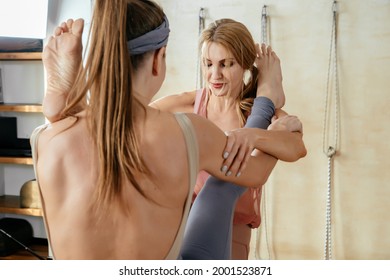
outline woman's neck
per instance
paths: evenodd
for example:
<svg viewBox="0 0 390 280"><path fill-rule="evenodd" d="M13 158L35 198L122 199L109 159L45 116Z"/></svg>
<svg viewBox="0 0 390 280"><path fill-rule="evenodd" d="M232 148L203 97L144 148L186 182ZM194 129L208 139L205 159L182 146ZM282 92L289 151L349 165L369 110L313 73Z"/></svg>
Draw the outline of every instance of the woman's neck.
<svg viewBox="0 0 390 280"><path fill-rule="evenodd" d="M132 92L133 96L137 98L144 106L147 106L151 101L154 95L156 94L151 87L152 85L151 81L146 77L139 72L140 73L134 73L132 76Z"/></svg>
<svg viewBox="0 0 390 280"><path fill-rule="evenodd" d="M217 113L227 113L225 112L235 111L236 105L238 101L230 96L217 96L210 94L207 106L207 111L211 110Z"/></svg>
<svg viewBox="0 0 390 280"><path fill-rule="evenodd" d="M207 110L206 117L224 131L235 129L240 127L240 121L237 112L237 105L238 101L230 97L221 97L211 96L207 103Z"/></svg>

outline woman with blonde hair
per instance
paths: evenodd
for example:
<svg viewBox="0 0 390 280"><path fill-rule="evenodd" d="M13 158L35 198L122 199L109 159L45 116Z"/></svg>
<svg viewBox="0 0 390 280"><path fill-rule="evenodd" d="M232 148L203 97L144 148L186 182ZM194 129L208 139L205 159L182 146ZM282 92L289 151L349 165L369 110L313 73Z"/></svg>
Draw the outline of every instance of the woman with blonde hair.
<svg viewBox="0 0 390 280"><path fill-rule="evenodd" d="M281 71L278 70L268 74L264 64L257 64L258 54L267 54L278 63L280 62L270 47L262 45L260 51L254 41L248 29L240 22L227 18L214 21L200 34L199 45L205 86L201 89L161 98L150 105L163 111L178 112L193 112L207 118L224 131L228 131L243 127L246 123L251 112L254 101L257 95L267 91L270 85L261 81L265 79L264 75L273 75L267 79L271 81L274 92L283 92ZM252 229L259 227L260 223L260 211L261 185L257 188L251 188L238 199L235 209L233 222L232 259L248 259ZM194 191L194 199L203 187L209 175L206 171L200 171ZM265 130L271 123L272 114L268 119L264 118L260 124ZM276 102L275 107L279 109L285 104L284 95L280 94L280 100ZM276 110L278 116L286 115L284 111Z"/></svg>
<svg viewBox="0 0 390 280"><path fill-rule="evenodd" d="M258 129L244 129L234 132L228 137L212 123L194 114L173 114L154 109L148 105L161 86L166 73L165 54L169 31L168 21L160 7L152 1L96 0L91 24L89 50L84 67L81 61L81 38L83 27L83 20L70 20L57 28L44 50L44 63L47 74L47 90L44 100L44 113L52 123L39 127L32 137L37 178L40 188L46 229L54 259L171 259L184 258L179 251L181 247L196 176L200 169L205 170L217 178L247 187L254 187L265 182L276 162L276 158L288 161L296 160L305 155L300 122L297 118L276 120L272 132ZM276 99L272 93L264 92L265 98L271 102ZM242 162L247 163L245 169L237 176ZM256 156L248 156L254 148L260 150Z"/></svg>

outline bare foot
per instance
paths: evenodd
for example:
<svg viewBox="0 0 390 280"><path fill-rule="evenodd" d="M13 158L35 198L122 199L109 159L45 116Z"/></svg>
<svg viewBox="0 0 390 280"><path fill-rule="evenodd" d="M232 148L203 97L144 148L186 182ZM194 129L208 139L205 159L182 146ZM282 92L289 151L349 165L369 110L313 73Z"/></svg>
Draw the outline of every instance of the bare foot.
<svg viewBox="0 0 390 280"><path fill-rule="evenodd" d="M261 46L261 50L258 44L256 46L258 55L255 61L257 67L259 71L258 85L257 90L257 96L264 96L270 98L273 102L277 110L283 107L285 103L285 96L282 84L282 74L281 69L280 60L270 46L266 47L263 43Z"/></svg>
<svg viewBox="0 0 390 280"><path fill-rule="evenodd" d="M53 36L50 37L44 50L42 60L47 73L47 93L54 94L67 94L71 88L75 80L79 68L82 61L82 36L84 25L84 19L79 19L75 20L69 19L66 23L64 22L55 29Z"/></svg>

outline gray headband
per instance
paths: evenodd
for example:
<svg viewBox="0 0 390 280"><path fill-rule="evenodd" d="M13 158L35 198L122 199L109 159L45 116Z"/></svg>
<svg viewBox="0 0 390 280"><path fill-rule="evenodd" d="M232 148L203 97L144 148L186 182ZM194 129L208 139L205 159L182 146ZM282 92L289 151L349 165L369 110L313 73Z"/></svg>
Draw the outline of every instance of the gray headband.
<svg viewBox="0 0 390 280"><path fill-rule="evenodd" d="M130 55L135 55L144 53L161 48L167 44L170 30L169 28L169 24L168 20L166 16L164 16L164 20L162 24L157 28L146 33L138 37L128 41L127 44Z"/></svg>

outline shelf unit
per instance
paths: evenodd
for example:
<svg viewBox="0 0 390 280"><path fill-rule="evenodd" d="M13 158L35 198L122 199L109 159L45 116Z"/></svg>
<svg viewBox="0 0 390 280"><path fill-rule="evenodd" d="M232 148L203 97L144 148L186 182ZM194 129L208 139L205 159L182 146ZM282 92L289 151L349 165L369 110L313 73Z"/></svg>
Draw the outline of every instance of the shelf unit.
<svg viewBox="0 0 390 280"><path fill-rule="evenodd" d="M20 208L20 197L16 195L0 195L0 214L15 214L20 215L35 216L39 217L43 215L41 209L29 208ZM35 104L5 103L0 103L0 112L10 112L33 113L42 113L42 104ZM0 52L0 60L5 61L37 61L42 60L42 52L8 52L6 53ZM6 157L0 156L0 164L9 164L30 165L34 164L31 157Z"/></svg>

